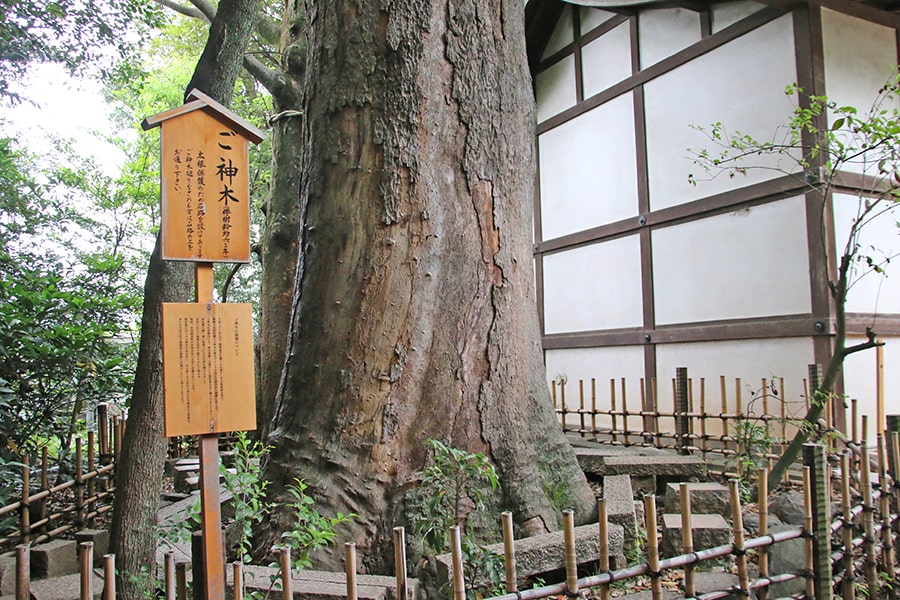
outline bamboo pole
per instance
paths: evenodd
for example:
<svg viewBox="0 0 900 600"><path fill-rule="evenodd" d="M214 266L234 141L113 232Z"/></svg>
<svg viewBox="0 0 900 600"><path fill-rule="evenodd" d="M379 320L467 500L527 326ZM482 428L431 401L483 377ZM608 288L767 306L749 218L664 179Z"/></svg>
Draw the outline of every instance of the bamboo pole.
<svg viewBox="0 0 900 600"><path fill-rule="evenodd" d="M83 542L79 544L79 548L80 594L81 600L93 600L93 579L92 575L93 551L93 542Z"/></svg>
<svg viewBox="0 0 900 600"><path fill-rule="evenodd" d="M561 378L560 382L560 411L562 420L563 430L565 433L567 430L567 410L566 403L565 390L566 380Z"/></svg>
<svg viewBox="0 0 900 600"><path fill-rule="evenodd" d="M76 439L76 453L75 476L75 498L76 520L79 525L84 522L84 492L83 469L82 461L83 459L83 441L80 437Z"/></svg>
<svg viewBox="0 0 900 600"><path fill-rule="evenodd" d="M867 442L863 440L860 446L860 483L863 506L862 518L864 533L864 551L866 556L865 567L865 574L870 594L874 594L878 587L877 560L875 544L873 515L874 507L872 501L872 491ZM867 422L865 417L863 417L863 423Z"/></svg>
<svg viewBox="0 0 900 600"><path fill-rule="evenodd" d="M842 519L841 536L843 549L842 554L842 559L844 574L842 581L842 600L855 600L855 579L853 559L853 535L851 505L850 476L850 456L845 453L840 456L841 474L841 501Z"/></svg>
<svg viewBox="0 0 900 600"><path fill-rule="evenodd" d="M728 434L729 429L727 416L728 412L726 380L724 375L720 375L720 398L721 402L720 411L720 416L723 433L723 447L726 451L729 449Z"/></svg>
<svg viewBox="0 0 900 600"><path fill-rule="evenodd" d="M21 538L23 543L28 544L31 540L29 503L30 505L30 474L29 459L27 455L23 455L21 458L23 466L22 473L21 510L20 520Z"/></svg>
<svg viewBox="0 0 900 600"><path fill-rule="evenodd" d="M30 600L31 596L30 585L30 544L21 544L16 547L16 587L15 596L16 600Z"/></svg>
<svg viewBox="0 0 900 600"><path fill-rule="evenodd" d="M357 556L355 542L345 542L345 562L346 584L346 594L347 600L358 600L357 585Z"/></svg>
<svg viewBox="0 0 900 600"><path fill-rule="evenodd" d="M405 534L405 529L402 527L395 527L393 531L396 587L396 598L399 600L408 600L407 564Z"/></svg>
<svg viewBox="0 0 900 600"><path fill-rule="evenodd" d="M102 596L102 600L115 600L117 592L116 589L116 579L115 556L114 554L106 554L103 556L104 574L104 586Z"/></svg>
<svg viewBox="0 0 900 600"><path fill-rule="evenodd" d="M233 600L243 600L244 592L243 569L243 564L239 561L232 563L233 573L232 581L233 583Z"/></svg>
<svg viewBox="0 0 900 600"><path fill-rule="evenodd" d="M747 565L746 549L744 545L744 534L741 507L739 481L736 479L729 479L731 515L732 517L735 560L739 579L739 587L743 596L749 596L749 577Z"/></svg>
<svg viewBox="0 0 900 600"><path fill-rule="evenodd" d="M577 560L576 556L574 526L574 511L570 510L563 510L564 528L565 567L566 573L566 595L571 598L576 596L578 592Z"/></svg>
<svg viewBox="0 0 900 600"><path fill-rule="evenodd" d="M804 506L806 510L806 514L804 518L804 528L806 535L806 558L805 562L806 584L806 596L809 598L815 598L814 560L813 523L812 490L811 475L811 469L807 464L803 468L803 478Z"/></svg>
<svg viewBox="0 0 900 600"><path fill-rule="evenodd" d="M700 378L700 407L701 451L701 456L704 461L706 461L708 457L708 445L706 421L708 417L706 407L705 378Z"/></svg>
<svg viewBox="0 0 900 600"><path fill-rule="evenodd" d="M517 583L516 562L514 543L513 516L510 511L504 511L501 515L504 549L505 577L505 581L507 593L513 593L518 591Z"/></svg>
<svg viewBox="0 0 900 600"><path fill-rule="evenodd" d="M88 434L87 453L87 469L88 473L93 473L95 466L95 432L89 430ZM92 504L94 495L96 489L95 478L92 477L86 481L86 503L89 508ZM88 520L88 525L92 524L92 520Z"/></svg>
<svg viewBox="0 0 900 600"><path fill-rule="evenodd" d="M655 500L655 495L646 495L644 498L644 504L647 538L647 553L649 574L651 578L651 592L653 600L660 600L662 592L659 568L659 553L657 533L657 518Z"/></svg>
<svg viewBox="0 0 900 600"><path fill-rule="evenodd" d="M585 380L579 379L579 407L578 411L579 419L579 435L584 438L586 425L585 416L585 404L584 381Z"/></svg>
<svg viewBox="0 0 900 600"><path fill-rule="evenodd" d="M610 379L610 404L611 408L610 412L611 416L611 425L612 433L611 437L614 444L616 443L617 418L616 407L616 392L615 379Z"/></svg>
<svg viewBox="0 0 900 600"><path fill-rule="evenodd" d="M627 403L626 386L625 378L621 378L621 396L623 420L623 442L625 446L629 446L629 431L630 427L629 423Z"/></svg>
<svg viewBox="0 0 900 600"><path fill-rule="evenodd" d="M291 556L290 549L286 547L279 548L279 557L280 571L282 582L282 600L293 600L292 575Z"/></svg>
<svg viewBox="0 0 900 600"><path fill-rule="evenodd" d="M692 524L692 515L690 489L687 483L680 483L679 490L681 509L682 541L682 550L681 554L692 554L694 551L694 546ZM685 597L692 597L695 595L694 572L694 565L686 565L684 569L684 577L683 584Z"/></svg>
<svg viewBox="0 0 900 600"><path fill-rule="evenodd" d="M876 433L883 434L885 430L885 416L884 361L884 348L882 344L876 345L876 414L877 420Z"/></svg>
<svg viewBox="0 0 900 600"><path fill-rule="evenodd" d="M763 468L758 470L757 475L759 528L758 537L764 537L768 535L768 512L769 508L768 497L768 473L767 469ZM761 546L758 552L758 565L760 577L764 579L768 578L770 574L769 569L769 546ZM768 600L769 594L769 590L768 586L764 586L759 589L757 596L758 600Z"/></svg>
<svg viewBox="0 0 900 600"><path fill-rule="evenodd" d="M164 573L165 581L164 586L165 600L176 600L176 585L175 561L173 552L166 552L164 556Z"/></svg>
<svg viewBox="0 0 900 600"><path fill-rule="evenodd" d="M651 377L650 384L650 391L651 393L650 404L653 408L654 412L653 421L653 432L656 447L661 447L661 440L659 424L659 408L658 383L656 377Z"/></svg>
<svg viewBox="0 0 900 600"><path fill-rule="evenodd" d="M598 567L601 573L610 571L608 528L608 513L605 499L598 499L598 517L599 539L599 546ZM600 586L600 600L609 600L610 592L608 583Z"/></svg>
<svg viewBox="0 0 900 600"><path fill-rule="evenodd" d="M455 525L450 528L451 548L451 555L453 571L452 575L453 589L453 600L465 600L466 597L461 544L461 533L459 525Z"/></svg>
<svg viewBox="0 0 900 600"><path fill-rule="evenodd" d="M596 383L596 378L591 378L591 430L594 437L596 438L597 430L597 425L596 421L597 415L597 406Z"/></svg>

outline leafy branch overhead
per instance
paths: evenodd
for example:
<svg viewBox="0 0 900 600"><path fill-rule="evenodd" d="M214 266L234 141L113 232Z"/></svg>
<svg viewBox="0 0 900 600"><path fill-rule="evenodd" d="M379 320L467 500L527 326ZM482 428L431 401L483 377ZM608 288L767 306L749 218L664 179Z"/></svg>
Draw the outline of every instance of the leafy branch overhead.
<svg viewBox="0 0 900 600"><path fill-rule="evenodd" d="M833 261L835 268L830 273L828 284L833 310L833 350L805 421L814 425L831 396L844 359L851 354L881 345L872 326L866 329L866 340L847 346L846 305L851 288L866 276L886 276L885 268L897 254L863 243L863 232L875 221L891 217L900 197L900 73L895 73L879 90L870 108L862 112L855 107L839 105L825 96L808 94L797 83L787 86L785 93L798 101L789 121L775 131L771 139L763 140L739 131L732 132L719 121L708 127L693 126L708 138L715 149L688 150L690 158L710 180L723 175L733 178L757 170L772 170L794 178L821 200L822 255ZM832 223L826 207L840 200L835 191L856 189L856 202L842 247L837 245L836 256L829 256L826 240ZM795 460L810 428L802 428L770 475L770 482L777 483L788 465ZM691 173L687 178L695 186L701 179Z"/></svg>

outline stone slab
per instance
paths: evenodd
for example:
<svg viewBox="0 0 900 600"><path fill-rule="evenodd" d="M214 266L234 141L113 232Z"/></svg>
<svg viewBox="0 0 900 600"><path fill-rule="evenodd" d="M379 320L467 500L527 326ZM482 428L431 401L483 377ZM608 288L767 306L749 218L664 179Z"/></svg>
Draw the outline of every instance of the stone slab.
<svg viewBox="0 0 900 600"><path fill-rule="evenodd" d="M295 600L341 600L347 597L346 578L344 573L303 570L299 574L295 573L292 577L293 596ZM358 574L357 579L357 595L362 600L395 600L396 581L394 577ZM273 576L278 577L278 570L274 568L246 566L244 570L245 576L245 588L249 590L268 590ZM417 579L407 579L411 597L416 599L418 583ZM280 590L280 582L276 582L275 589Z"/></svg>
<svg viewBox="0 0 900 600"><path fill-rule="evenodd" d="M94 544L93 549L94 565L99 566L103 564L103 555L109 553L109 547L110 539L108 530L89 529L85 529L75 533L75 540L78 545L84 542L91 542Z"/></svg>
<svg viewBox="0 0 900 600"><path fill-rule="evenodd" d="M79 573L79 566L77 552L77 543L73 540L54 540L31 547L30 555L31 579L35 580Z"/></svg>
<svg viewBox="0 0 900 600"><path fill-rule="evenodd" d="M605 475L627 474L641 476L677 476L687 478L692 477L705 478L707 474L707 464L699 457L670 455L668 456L619 456L607 457L604 461ZM579 455L579 464L581 460Z"/></svg>
<svg viewBox="0 0 900 600"><path fill-rule="evenodd" d="M0 555L0 595L4 596L11 595L15 595L16 589L16 558L15 551Z"/></svg>
<svg viewBox="0 0 900 600"><path fill-rule="evenodd" d="M692 518L692 526L694 546L695 550L710 548L732 543L732 531L731 527L722 515L694 514ZM681 539L682 523L680 514L662 514L662 537L660 549L665 558L682 554L682 543Z"/></svg>
<svg viewBox="0 0 900 600"><path fill-rule="evenodd" d="M730 515L729 491L726 487L716 482L708 481L706 482L690 482L686 484L690 493L692 514L715 514ZM666 487L664 509L665 513L676 514L681 512L680 483L668 483Z"/></svg>
<svg viewBox="0 0 900 600"><path fill-rule="evenodd" d="M603 485L603 497L606 502L607 518L608 522L623 526L624 542L629 543L635 540L637 532L637 522L634 507L634 493L632 487L630 475L612 475L604 478Z"/></svg>

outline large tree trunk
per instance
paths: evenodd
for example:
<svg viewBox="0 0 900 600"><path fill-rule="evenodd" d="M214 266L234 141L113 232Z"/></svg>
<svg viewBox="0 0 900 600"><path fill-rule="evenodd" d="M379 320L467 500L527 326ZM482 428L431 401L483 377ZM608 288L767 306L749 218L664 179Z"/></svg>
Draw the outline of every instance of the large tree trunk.
<svg viewBox="0 0 900 600"><path fill-rule="evenodd" d="M308 29L300 197L302 228L289 346L270 442L275 447L265 468L276 490L304 476L324 510L358 513L348 536L360 546L368 571L391 570L390 528L404 523L404 498L425 459L425 441L432 437L492 457L501 477L504 506L512 510L525 534L556 528L559 508L574 508L582 521L594 512L594 499L552 412L544 376L535 310L530 227L534 175L532 98L524 42L521 0L400 0L387 3L349 0L307 0ZM290 522L281 506L270 521L270 540Z"/></svg>

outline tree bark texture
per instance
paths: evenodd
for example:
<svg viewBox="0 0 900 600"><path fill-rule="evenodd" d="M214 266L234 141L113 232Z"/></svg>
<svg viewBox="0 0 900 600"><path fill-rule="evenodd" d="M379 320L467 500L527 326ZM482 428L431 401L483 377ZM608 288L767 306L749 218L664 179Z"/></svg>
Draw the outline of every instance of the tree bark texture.
<svg viewBox="0 0 900 600"><path fill-rule="evenodd" d="M307 28L299 198L301 214L300 246L287 355L270 441L274 448L265 469L276 491L301 476L310 484L323 511L358 513L347 536L358 545L368 572L391 571L391 528L405 523L404 500L426 458L424 441L433 438L492 457L502 481L503 505L514 512L522 533L535 533L558 528L559 509L574 508L582 521L594 514L594 498L553 414L544 374L535 309L530 227L534 178L533 101L526 60L522 4L515 0L309 0L294 7L306 11ZM269 543L290 524L282 506L269 522ZM339 552L325 559L339 565Z"/></svg>
<svg viewBox="0 0 900 600"><path fill-rule="evenodd" d="M156 520L163 480L163 470L167 447L167 440L164 433L161 325L161 302L186 301L190 298L193 281L191 263L162 262L159 238L151 256L145 283L139 355L128 419L122 444L122 454L116 466L116 492L114 497L110 536L111 550L116 556L118 574L117 588L120 599L141 599L146 589L153 589L155 557L157 542ZM142 575L142 568L150 569Z"/></svg>

